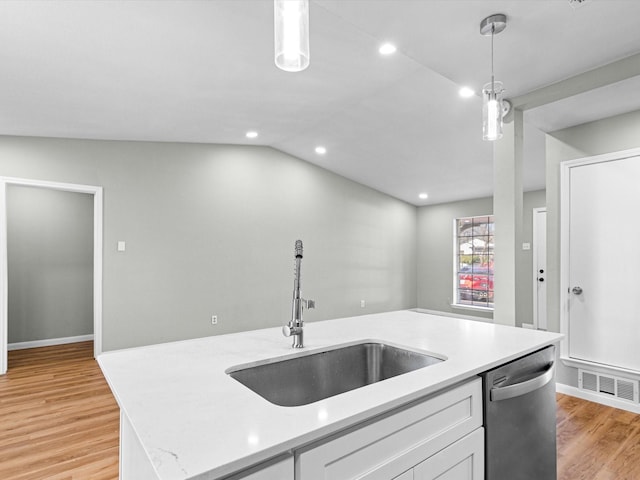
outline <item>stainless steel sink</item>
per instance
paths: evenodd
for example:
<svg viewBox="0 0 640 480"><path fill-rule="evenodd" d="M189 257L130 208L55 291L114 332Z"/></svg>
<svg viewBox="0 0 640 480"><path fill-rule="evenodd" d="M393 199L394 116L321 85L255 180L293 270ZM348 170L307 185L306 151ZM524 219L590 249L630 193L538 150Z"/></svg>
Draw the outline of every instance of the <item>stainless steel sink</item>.
<svg viewBox="0 0 640 480"><path fill-rule="evenodd" d="M226 373L253 391L272 403L282 406L297 406L304 405L441 362L442 358L378 342L363 342L277 361L267 361L257 365L232 367Z"/></svg>

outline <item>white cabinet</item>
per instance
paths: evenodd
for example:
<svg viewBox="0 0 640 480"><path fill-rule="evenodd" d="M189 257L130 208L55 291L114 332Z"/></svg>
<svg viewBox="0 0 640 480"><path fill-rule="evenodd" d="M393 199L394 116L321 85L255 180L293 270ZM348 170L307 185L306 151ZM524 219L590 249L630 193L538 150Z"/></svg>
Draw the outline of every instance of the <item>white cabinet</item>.
<svg viewBox="0 0 640 480"><path fill-rule="evenodd" d="M277 461L255 467L248 471L238 474L226 480L294 480L294 463L293 456L288 456Z"/></svg>
<svg viewBox="0 0 640 480"><path fill-rule="evenodd" d="M414 480L414 469L412 469L404 473L399 476L394 478L393 480Z"/></svg>
<svg viewBox="0 0 640 480"><path fill-rule="evenodd" d="M480 428L416 466L413 470L413 477L407 477L413 480L481 480L484 476L484 429Z"/></svg>
<svg viewBox="0 0 640 480"><path fill-rule="evenodd" d="M481 480L483 468L478 468L483 449L481 380L475 379L452 389L392 412L377 420L304 450L296 451L296 480L323 480L327 478L345 480L353 479L364 480L413 480L431 478ZM435 471L447 472L447 461L453 473L448 476L425 476L431 468L427 463L433 459ZM470 464L473 472L465 477L462 473ZM471 432L475 433L472 440L464 439Z"/></svg>
<svg viewBox="0 0 640 480"><path fill-rule="evenodd" d="M482 401L481 380L477 378L446 391L412 403L352 428L342 434L337 434L310 446L295 451L295 456L284 456L233 475L229 480L312 480L484 480L484 439L482 425ZM158 480L156 472L125 415L121 414L121 480Z"/></svg>

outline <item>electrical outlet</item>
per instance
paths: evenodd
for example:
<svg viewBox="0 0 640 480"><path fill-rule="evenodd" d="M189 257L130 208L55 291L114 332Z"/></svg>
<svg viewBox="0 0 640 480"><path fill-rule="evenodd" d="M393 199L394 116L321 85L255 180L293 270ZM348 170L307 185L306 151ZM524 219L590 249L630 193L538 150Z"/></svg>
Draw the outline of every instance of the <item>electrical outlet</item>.
<svg viewBox="0 0 640 480"><path fill-rule="evenodd" d="M365 308L366 303L365 300L361 300L360 302L360 306L361 308Z"/></svg>
<svg viewBox="0 0 640 480"><path fill-rule="evenodd" d="M211 318L211 324L213 325L217 325L218 321L218 319L217 315L212 315Z"/></svg>

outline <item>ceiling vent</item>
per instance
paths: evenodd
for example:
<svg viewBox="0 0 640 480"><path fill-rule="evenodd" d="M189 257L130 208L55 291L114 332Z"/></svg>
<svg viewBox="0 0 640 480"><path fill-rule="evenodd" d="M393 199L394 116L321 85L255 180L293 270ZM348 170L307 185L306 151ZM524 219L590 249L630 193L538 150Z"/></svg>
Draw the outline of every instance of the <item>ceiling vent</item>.
<svg viewBox="0 0 640 480"><path fill-rule="evenodd" d="M640 403L639 382L636 380L608 375L590 371L579 369L578 382L579 389L592 392L599 395L604 396L613 397L638 404Z"/></svg>

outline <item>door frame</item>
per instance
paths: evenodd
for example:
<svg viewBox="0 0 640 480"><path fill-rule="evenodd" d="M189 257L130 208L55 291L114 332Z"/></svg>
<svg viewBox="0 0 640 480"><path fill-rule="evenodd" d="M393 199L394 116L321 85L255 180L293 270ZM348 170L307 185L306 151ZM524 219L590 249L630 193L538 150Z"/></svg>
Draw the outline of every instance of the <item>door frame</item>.
<svg viewBox="0 0 640 480"><path fill-rule="evenodd" d="M7 218L7 185L13 185L44 188L75 193L83 193L93 195L93 313L94 337L94 358L102 353L102 310L103 232L103 187L96 186L56 182L9 177L0 177L0 375L7 373L8 327L8 271Z"/></svg>
<svg viewBox="0 0 640 480"><path fill-rule="evenodd" d="M640 148L626 150L580 158L560 163L560 283L559 299L560 303L560 330L565 336L561 343L560 353L564 364L577 368L581 368L585 366L591 367L596 366L611 372L638 373L611 366L604 366L590 362L569 357L569 344L570 340L569 323L570 255L569 257L570 235L570 190L571 168L592 164L620 160L632 157L640 156Z"/></svg>
<svg viewBox="0 0 640 480"><path fill-rule="evenodd" d="M537 214L544 213L546 214L548 208L544 207L533 208L532 221L533 253L532 263L533 269L533 321L534 329L539 329L548 330L548 319L545 311L545 324L540 326L538 319L538 264L539 256L538 256L539 228L537 220ZM548 268L546 265L546 258L545 260L545 278L548 278ZM546 248L546 236L544 240ZM547 310L546 304L544 309ZM549 282L545 282L546 285Z"/></svg>

